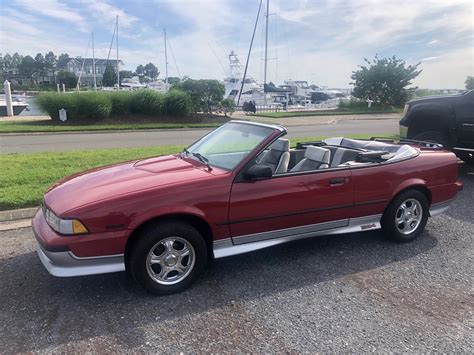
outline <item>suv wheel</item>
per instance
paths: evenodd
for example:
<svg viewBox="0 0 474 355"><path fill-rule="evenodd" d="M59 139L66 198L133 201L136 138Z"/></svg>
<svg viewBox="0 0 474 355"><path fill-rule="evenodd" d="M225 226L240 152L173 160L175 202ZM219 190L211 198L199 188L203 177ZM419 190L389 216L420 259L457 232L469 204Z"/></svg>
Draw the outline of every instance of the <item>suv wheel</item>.
<svg viewBox="0 0 474 355"><path fill-rule="evenodd" d="M466 163L469 164L474 164L474 153L466 152L457 152L458 157Z"/></svg>
<svg viewBox="0 0 474 355"><path fill-rule="evenodd" d="M129 266L133 278L148 291L157 295L163 295L175 293L185 290L193 283L206 264L207 258L207 250L204 240L198 231L188 224L177 222L166 222L153 225L144 230L130 252Z"/></svg>

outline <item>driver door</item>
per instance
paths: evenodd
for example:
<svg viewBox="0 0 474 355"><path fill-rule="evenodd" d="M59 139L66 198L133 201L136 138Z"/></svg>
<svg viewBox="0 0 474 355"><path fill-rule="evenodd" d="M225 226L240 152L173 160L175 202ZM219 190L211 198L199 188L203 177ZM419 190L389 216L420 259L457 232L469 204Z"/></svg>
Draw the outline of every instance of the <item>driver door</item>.
<svg viewBox="0 0 474 355"><path fill-rule="evenodd" d="M353 182L350 168L325 171L319 170L308 172L277 175L265 180L235 182L232 187L230 200L229 219L230 231L234 244L242 244L294 235L308 234L325 230L347 226L353 202Z"/></svg>

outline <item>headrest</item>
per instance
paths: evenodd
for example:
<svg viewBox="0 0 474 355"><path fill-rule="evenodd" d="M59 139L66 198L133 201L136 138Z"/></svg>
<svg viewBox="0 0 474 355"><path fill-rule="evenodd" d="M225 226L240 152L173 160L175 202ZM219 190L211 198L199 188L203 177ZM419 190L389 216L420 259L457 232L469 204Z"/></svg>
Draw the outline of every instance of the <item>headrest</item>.
<svg viewBox="0 0 474 355"><path fill-rule="evenodd" d="M305 153L305 158L309 159L310 160L323 163L328 164L330 160L330 150L323 148L315 146L307 146Z"/></svg>
<svg viewBox="0 0 474 355"><path fill-rule="evenodd" d="M270 145L269 149L280 151L289 151L290 145L290 144L289 140L280 138Z"/></svg>

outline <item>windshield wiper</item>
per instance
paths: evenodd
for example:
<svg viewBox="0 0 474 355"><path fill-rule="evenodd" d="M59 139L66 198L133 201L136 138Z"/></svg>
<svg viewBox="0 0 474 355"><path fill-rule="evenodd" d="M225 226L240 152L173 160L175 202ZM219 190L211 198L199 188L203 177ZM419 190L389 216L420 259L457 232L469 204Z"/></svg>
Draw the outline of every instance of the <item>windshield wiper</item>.
<svg viewBox="0 0 474 355"><path fill-rule="evenodd" d="M213 170L209 163L209 159L199 153L195 152L191 152L192 155L197 158L204 164L205 164L209 171ZM189 151L188 152L189 154Z"/></svg>

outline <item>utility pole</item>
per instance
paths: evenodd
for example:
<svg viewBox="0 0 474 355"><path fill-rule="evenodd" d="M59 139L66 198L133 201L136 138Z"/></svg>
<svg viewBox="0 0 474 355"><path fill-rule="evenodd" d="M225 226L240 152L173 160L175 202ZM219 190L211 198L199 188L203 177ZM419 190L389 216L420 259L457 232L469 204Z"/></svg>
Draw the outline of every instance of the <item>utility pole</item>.
<svg viewBox="0 0 474 355"><path fill-rule="evenodd" d="M265 86L267 83L267 71L268 51L268 30L269 10L269 0L267 0L266 7L266 16L265 37L265 48L264 69L264 102L266 106L267 100Z"/></svg>
<svg viewBox="0 0 474 355"><path fill-rule="evenodd" d="M94 35L92 31L91 35L92 45L92 57L93 63L92 61L93 72L94 90L97 91L96 71L95 60L94 42Z"/></svg>
<svg viewBox="0 0 474 355"><path fill-rule="evenodd" d="M121 89L120 88L120 83L119 64L119 45L118 26L118 15L116 15L116 48L117 64L116 62L117 70L117 90Z"/></svg>
<svg viewBox="0 0 474 355"><path fill-rule="evenodd" d="M165 82L166 90L168 87L168 68L167 51L167 41L166 28L163 29L164 33L165 57Z"/></svg>

